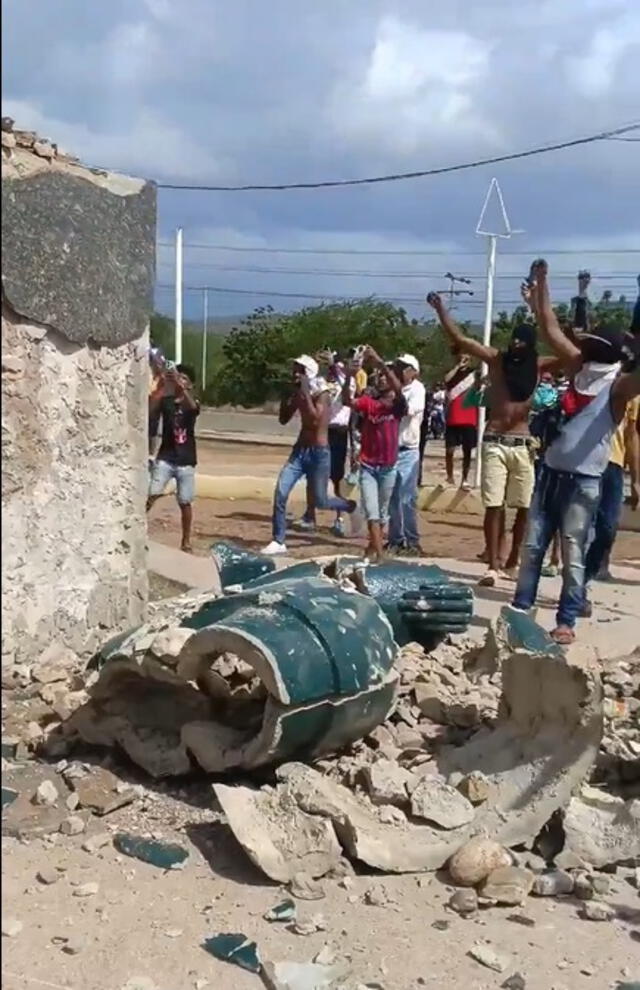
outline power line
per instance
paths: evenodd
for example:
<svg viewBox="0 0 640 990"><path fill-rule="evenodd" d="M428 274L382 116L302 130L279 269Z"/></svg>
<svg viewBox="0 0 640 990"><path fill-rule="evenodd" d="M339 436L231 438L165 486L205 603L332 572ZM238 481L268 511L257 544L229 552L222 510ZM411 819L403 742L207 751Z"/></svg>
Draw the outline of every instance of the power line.
<svg viewBox="0 0 640 990"><path fill-rule="evenodd" d="M320 248L254 247L195 243L185 243L184 248L247 253L320 254L386 256L425 256L445 258L479 256L486 258L486 251L461 251L456 249L444 250L380 250ZM501 258L522 256L526 257L564 255L589 255L640 254L640 248L601 249L595 248L560 249L515 251L502 252ZM171 241L157 241L158 246L173 248L175 243Z"/></svg>
<svg viewBox="0 0 640 990"><path fill-rule="evenodd" d="M269 297L303 299L309 299L340 302L349 301L357 301L363 299L373 299L412 303L425 305L425 295L419 296L391 295L377 293L366 296L322 294L314 293L242 289L205 285L190 285L182 287L184 292L200 292L207 291L215 293L257 297ZM495 301L496 307L514 307L523 305L522 299L499 299ZM484 300L480 299L464 300L463 306L484 306ZM156 290L174 291L174 284L156 284Z"/></svg>
<svg viewBox="0 0 640 990"><path fill-rule="evenodd" d="M230 266L209 262L198 262L189 264L188 268L207 269L229 272L263 274L276 274L318 276L376 278L420 279L445 278L442 272L405 272L326 269L309 269L279 268L256 266ZM592 278L611 280L622 280L635 279L637 272L628 272L606 273L598 274L591 272ZM495 278L523 281L524 275L506 273L502 274L497 273ZM577 279L577 273L553 273L553 279ZM466 274L469 279L484 282L486 277L484 273ZM170 262L166 261L159 264L169 266Z"/></svg>
<svg viewBox="0 0 640 990"><path fill-rule="evenodd" d="M640 123L635 122L625 126L571 140L540 146L523 151L459 164L409 172L355 179L328 180L316 182L302 182L271 184L209 185L170 183L157 183L157 187L161 189L192 191L240 192L245 191L279 191L301 189L314 189L376 184L412 179L454 172L521 159L541 154L585 145L599 141L613 139L633 131L640 129Z"/></svg>

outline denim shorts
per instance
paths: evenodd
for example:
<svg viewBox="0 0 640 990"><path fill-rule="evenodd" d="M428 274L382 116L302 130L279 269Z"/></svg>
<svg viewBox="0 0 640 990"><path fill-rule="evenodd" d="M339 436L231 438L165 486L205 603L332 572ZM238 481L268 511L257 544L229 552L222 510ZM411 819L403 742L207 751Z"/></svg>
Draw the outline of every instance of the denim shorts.
<svg viewBox="0 0 640 990"><path fill-rule="evenodd" d="M388 520L390 500L394 489L397 475L397 466L372 466L362 462L359 481L362 509L366 520L372 522L377 521L385 526Z"/></svg>
<svg viewBox="0 0 640 990"><path fill-rule="evenodd" d="M149 497L161 496L172 479L176 481L176 492L177 500L180 505L188 505L193 502L195 494L195 466L177 466L161 460L157 460L152 464L149 488Z"/></svg>

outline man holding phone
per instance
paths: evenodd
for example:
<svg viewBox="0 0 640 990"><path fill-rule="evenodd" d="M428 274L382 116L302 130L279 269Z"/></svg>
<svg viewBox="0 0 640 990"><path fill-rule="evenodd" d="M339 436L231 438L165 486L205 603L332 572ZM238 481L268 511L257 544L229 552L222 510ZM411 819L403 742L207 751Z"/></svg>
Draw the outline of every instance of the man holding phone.
<svg viewBox="0 0 640 990"><path fill-rule="evenodd" d="M176 483L176 495L181 514L182 536L181 548L184 552L191 553L192 504L195 493L195 470L197 461L195 431L195 423L201 407L193 395L195 376L194 370L182 363L174 367L168 365L149 400L149 417L162 418L161 444L156 458L152 465L147 506L147 512L164 492L170 480L174 479Z"/></svg>

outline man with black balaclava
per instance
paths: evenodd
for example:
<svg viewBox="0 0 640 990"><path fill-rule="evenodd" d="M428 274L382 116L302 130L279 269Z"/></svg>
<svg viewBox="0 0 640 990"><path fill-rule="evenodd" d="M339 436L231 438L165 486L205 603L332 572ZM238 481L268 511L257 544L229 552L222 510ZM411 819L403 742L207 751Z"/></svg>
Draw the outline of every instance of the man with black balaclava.
<svg viewBox="0 0 640 990"><path fill-rule="evenodd" d="M534 496L522 564L513 603L514 608L529 610L535 603L544 555L555 531L560 530L563 555L563 579L553 638L562 645L569 645L575 638L574 626L585 605L585 572L587 552L595 514L600 500L602 476L609 462L612 438L625 413L628 404L640 394L640 338L603 324L575 329L572 340L561 329L551 303L548 286L546 261L538 260L532 266L529 280L532 307L543 335L568 374L571 384L562 400L563 414L557 437L549 444Z"/></svg>
<svg viewBox="0 0 640 990"><path fill-rule="evenodd" d="M516 508L511 551L505 565L506 576L515 578L521 545L526 528L528 511L534 487L534 467L529 428L529 414L533 394L537 386L540 372L558 366L555 358L538 358L535 327L525 322L514 329L509 345L504 352L465 336L451 317L437 293L430 293L426 300L434 309L453 346L460 352L478 358L488 365L488 420L482 443L482 474L481 487L485 516L484 523L488 570L479 583L484 586L494 586L498 577L500 545L505 505Z"/></svg>

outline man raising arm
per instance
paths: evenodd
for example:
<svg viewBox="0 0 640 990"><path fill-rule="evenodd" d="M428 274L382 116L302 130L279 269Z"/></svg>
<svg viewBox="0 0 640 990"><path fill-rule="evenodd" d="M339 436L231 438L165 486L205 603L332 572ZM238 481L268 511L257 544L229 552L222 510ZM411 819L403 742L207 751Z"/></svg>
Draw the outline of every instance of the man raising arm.
<svg viewBox="0 0 640 990"><path fill-rule="evenodd" d="M514 329L509 345L505 351L500 351L464 334L451 317L438 293L431 293L427 297L452 345L458 351L487 363L489 386L489 412L482 450L482 497L485 510L485 538L489 569L480 582L484 586L495 586L498 575L501 527L506 504L516 508L512 548L506 564L507 573L513 573L517 566L534 484L534 472L528 424L531 401L538 381L539 367L534 326L524 323Z"/></svg>

